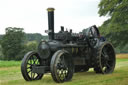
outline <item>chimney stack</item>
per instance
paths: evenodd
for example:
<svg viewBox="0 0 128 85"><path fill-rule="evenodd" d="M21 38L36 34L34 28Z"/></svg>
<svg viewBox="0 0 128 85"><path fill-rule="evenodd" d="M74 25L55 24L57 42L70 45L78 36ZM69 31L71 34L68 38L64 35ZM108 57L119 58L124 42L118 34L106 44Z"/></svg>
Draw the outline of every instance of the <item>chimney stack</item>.
<svg viewBox="0 0 128 85"><path fill-rule="evenodd" d="M54 10L56 9L52 8L49 8L47 9L48 13L48 26L49 30L48 28L49 32L48 34L49 36L49 40L53 40L54 38Z"/></svg>

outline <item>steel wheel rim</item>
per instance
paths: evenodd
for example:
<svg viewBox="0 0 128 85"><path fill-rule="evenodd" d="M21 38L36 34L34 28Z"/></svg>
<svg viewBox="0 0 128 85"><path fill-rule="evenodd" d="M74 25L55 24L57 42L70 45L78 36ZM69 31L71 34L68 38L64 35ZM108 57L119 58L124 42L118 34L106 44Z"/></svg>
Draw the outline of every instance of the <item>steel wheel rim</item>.
<svg viewBox="0 0 128 85"><path fill-rule="evenodd" d="M115 65L115 54L113 49L111 45L108 44L106 45L102 48L101 55L101 68L103 73L109 73L113 72Z"/></svg>

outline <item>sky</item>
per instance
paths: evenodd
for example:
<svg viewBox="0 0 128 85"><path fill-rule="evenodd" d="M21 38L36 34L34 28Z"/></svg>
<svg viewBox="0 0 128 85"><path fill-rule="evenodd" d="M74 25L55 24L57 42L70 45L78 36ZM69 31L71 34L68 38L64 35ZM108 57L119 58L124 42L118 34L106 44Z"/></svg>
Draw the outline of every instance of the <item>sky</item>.
<svg viewBox="0 0 128 85"><path fill-rule="evenodd" d="M10 27L17 27L24 28L24 32L29 33L40 33L44 35L46 35L45 30L49 29L48 28L48 23L47 10L45 10L49 7L51 7L55 8L54 17L55 25L55 32L57 32L60 30L60 26L63 26L69 30L69 29L73 29L73 32L79 32L83 30L85 28L87 28L95 24L95 25L99 26L108 18L106 17L99 17L98 12L98 5L100 1L101 0L0 0L0 34L5 34L5 28Z"/></svg>

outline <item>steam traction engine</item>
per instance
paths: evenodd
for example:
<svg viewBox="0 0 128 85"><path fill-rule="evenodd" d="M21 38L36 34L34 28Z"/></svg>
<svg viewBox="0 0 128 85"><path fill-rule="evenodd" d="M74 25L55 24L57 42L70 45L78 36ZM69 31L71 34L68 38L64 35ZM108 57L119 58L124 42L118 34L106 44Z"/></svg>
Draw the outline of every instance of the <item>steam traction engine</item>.
<svg viewBox="0 0 128 85"><path fill-rule="evenodd" d="M95 69L93 70L97 73L104 74L108 74L113 72L115 67L115 62L116 62L114 49L112 45L108 42L104 40L100 37L100 34L98 29L95 25L83 30L82 32L78 33L72 33L72 30L68 31L64 31L64 27L62 26L61 25L61 29L58 33L54 33L54 8L49 8L47 9L48 13L48 22L49 30L47 30L49 38L49 40L47 41L41 41L38 46L38 50L37 52L33 51L28 52L24 57L22 61L21 67L21 71L23 76L26 81L38 80L42 78L45 73L51 73L52 77L54 81L59 83L71 80L74 72L88 71L90 67Z"/></svg>

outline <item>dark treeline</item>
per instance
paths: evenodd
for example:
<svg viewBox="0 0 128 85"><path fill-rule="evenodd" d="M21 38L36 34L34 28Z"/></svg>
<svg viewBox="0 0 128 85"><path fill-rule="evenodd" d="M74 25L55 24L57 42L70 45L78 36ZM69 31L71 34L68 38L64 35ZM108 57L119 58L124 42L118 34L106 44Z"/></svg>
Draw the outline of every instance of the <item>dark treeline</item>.
<svg viewBox="0 0 128 85"><path fill-rule="evenodd" d="M25 34L26 40L27 41L35 41L40 42L43 38L44 40L48 39L48 36L41 35L40 33L27 33Z"/></svg>
<svg viewBox="0 0 128 85"><path fill-rule="evenodd" d="M11 28L13 27L9 27L5 29L7 30L6 31L5 35L0 35L0 60L21 60L27 52L32 51L38 50L37 49L38 45L41 40L47 40L48 38L48 36L44 36L38 33L25 33L23 28L17 28L15 27Z"/></svg>
<svg viewBox="0 0 128 85"><path fill-rule="evenodd" d="M35 41L40 42L42 39L47 40L48 38L48 36L46 35L42 35L39 33L25 33L25 38L26 42L33 41ZM0 35L0 40L1 40L4 35Z"/></svg>

